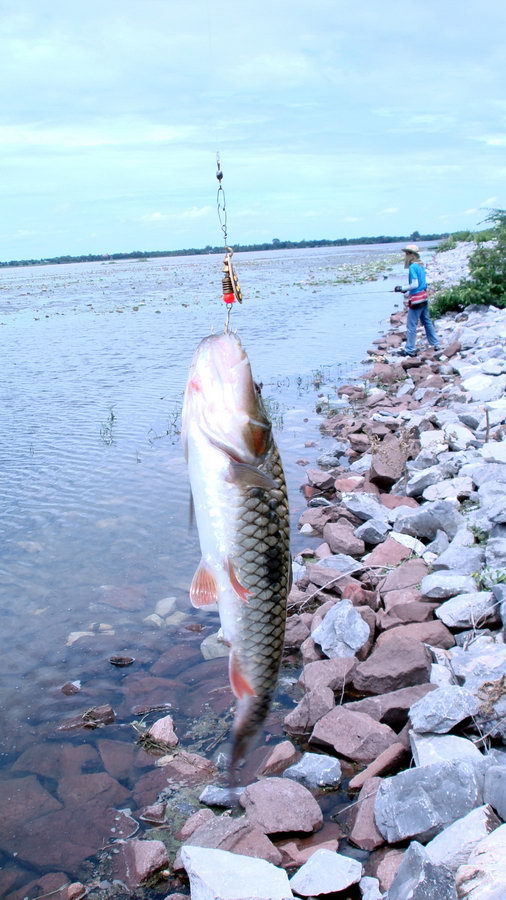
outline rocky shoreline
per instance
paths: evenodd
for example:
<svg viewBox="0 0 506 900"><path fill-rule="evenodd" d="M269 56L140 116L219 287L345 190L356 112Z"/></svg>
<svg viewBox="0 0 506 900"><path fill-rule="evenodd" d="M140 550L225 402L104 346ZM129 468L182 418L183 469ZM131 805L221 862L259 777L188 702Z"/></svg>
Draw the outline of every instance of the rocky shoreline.
<svg viewBox="0 0 506 900"><path fill-rule="evenodd" d="M61 899L142 897L144 889L178 900L188 896L188 878L192 899L221 898L268 900L327 896L349 900L493 900L506 895L506 370L506 310L483 307L436 321L444 355L422 348L415 359L397 354L404 341L404 314L393 313L388 330L370 351L372 367L362 380L338 389L347 405L321 423L333 445L308 472L302 490L308 503L298 525L309 543L294 562L295 582L289 598L285 658L298 674L295 706L273 732L286 734L266 748L255 780L239 791L240 814L232 810L229 791L217 785L219 772L206 757L180 750L170 714L141 735L142 752L157 753L157 768L138 780L135 817L151 827L141 840L134 836L137 823L124 811L114 810L123 839L112 841L103 854L107 880L67 886L64 873L46 875L11 898L50 892ZM463 245L432 258L428 280L460 280L474 245ZM169 811L176 795L184 794L182 825L176 830ZM329 799L341 798L328 822ZM178 893L167 894L167 876Z"/></svg>

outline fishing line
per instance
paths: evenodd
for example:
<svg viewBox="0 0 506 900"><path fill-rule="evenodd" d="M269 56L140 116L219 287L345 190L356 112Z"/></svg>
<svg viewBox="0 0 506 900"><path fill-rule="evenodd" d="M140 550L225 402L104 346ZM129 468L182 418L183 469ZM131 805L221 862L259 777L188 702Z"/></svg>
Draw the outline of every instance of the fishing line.
<svg viewBox="0 0 506 900"><path fill-rule="evenodd" d="M228 244L226 199L222 183L223 177L223 173L221 169L219 151L216 158L217 166L216 177L218 181L217 200L217 210L220 227L223 233L224 240L225 256L223 263L223 273L222 282L223 300L226 304L227 310L224 328L225 333L229 333L232 305L235 301L242 303L243 297L238 278L232 263L233 250Z"/></svg>

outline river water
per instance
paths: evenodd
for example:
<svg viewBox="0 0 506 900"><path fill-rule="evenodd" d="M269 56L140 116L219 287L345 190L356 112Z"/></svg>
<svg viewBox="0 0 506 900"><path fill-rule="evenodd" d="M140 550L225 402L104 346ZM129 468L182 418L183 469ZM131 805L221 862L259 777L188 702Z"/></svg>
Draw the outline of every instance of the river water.
<svg viewBox="0 0 506 900"><path fill-rule="evenodd" d="M136 751L133 724L148 708L169 703L183 748L208 755L220 745L215 735L230 718L231 697L226 686L226 659L202 661L201 639L218 628L217 615L193 611L188 602L188 586L199 559L198 538L188 527L189 489L179 438L179 413L188 366L199 339L222 326L223 310L220 298L221 260L217 255L5 269L0 272L0 675L2 684L0 738L0 801L9 812L0 842L0 897L44 873L58 871L75 878L94 845L78 832L69 836L69 821L75 826L77 801L100 814L96 782L82 776L107 772L108 805L136 809L147 797L134 793L139 780L155 762ZM319 432L318 393L337 399L334 386L360 371L365 352L384 324L396 301L390 292L401 271L397 245L236 254L234 258L245 299L232 315L272 416L289 488L295 553L309 542L296 532L296 521L306 505L299 488L305 477L301 460L313 464L326 445ZM116 722L98 730L58 731L63 721L105 702L115 707ZM337 283L354 266L371 267L388 255L394 268L376 281ZM136 658L129 668L115 668L108 659L122 654ZM62 693L62 685L75 681L76 694Z"/></svg>

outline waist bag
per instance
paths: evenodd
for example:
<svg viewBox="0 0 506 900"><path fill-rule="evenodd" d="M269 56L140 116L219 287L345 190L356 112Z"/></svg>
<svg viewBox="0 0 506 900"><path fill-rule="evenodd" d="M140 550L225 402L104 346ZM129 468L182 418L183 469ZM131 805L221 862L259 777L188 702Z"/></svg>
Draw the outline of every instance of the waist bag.
<svg viewBox="0 0 506 900"><path fill-rule="evenodd" d="M414 295L409 298L408 304L409 308L415 308L422 305L426 303L428 298L428 292L425 290L423 290Z"/></svg>

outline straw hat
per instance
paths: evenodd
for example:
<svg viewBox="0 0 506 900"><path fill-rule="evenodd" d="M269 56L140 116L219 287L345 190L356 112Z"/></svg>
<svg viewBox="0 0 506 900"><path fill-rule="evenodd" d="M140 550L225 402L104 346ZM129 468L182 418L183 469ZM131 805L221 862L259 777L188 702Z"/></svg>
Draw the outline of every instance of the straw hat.
<svg viewBox="0 0 506 900"><path fill-rule="evenodd" d="M402 252L407 253L409 253L419 255L420 251L418 245L411 243L413 244L409 244L404 247Z"/></svg>

